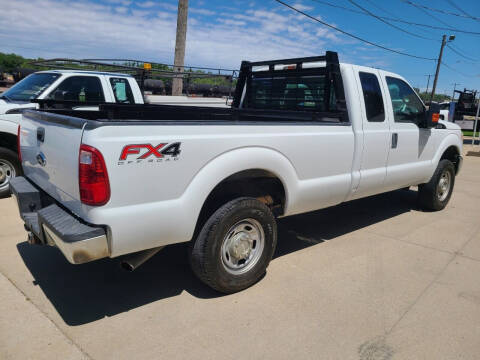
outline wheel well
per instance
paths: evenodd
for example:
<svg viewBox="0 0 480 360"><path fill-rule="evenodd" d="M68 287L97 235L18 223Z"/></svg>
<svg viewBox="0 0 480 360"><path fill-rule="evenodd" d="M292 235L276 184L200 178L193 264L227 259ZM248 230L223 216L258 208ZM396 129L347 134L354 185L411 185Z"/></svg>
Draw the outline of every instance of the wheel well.
<svg viewBox="0 0 480 360"><path fill-rule="evenodd" d="M276 216L282 215L284 211L286 196L283 184L279 178L274 174L268 171L260 169L251 169L236 173L222 180L210 193L204 203L197 221L194 238L203 225L212 214L220 207L229 201L239 197L252 197L256 198L268 206Z"/></svg>
<svg viewBox="0 0 480 360"><path fill-rule="evenodd" d="M458 168L459 164L458 157L460 155L459 151L456 146L454 146L452 145L446 149L442 155L440 160L446 159L451 161L454 164L456 172L458 172Z"/></svg>
<svg viewBox="0 0 480 360"><path fill-rule="evenodd" d="M9 133L1 133L0 131L0 147L8 148L9 149L15 152L17 152L17 136Z"/></svg>

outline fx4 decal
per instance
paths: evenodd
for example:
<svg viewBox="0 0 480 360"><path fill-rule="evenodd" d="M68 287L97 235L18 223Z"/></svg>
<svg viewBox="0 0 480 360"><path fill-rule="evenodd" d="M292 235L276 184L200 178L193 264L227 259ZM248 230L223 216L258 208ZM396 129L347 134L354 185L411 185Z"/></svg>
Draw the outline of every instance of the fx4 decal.
<svg viewBox="0 0 480 360"><path fill-rule="evenodd" d="M133 144L125 145L121 152L118 164L122 165L125 163L137 163L145 161L150 162L158 162L174 160L178 160L178 157L181 151L180 149L181 143L179 142L169 144L167 143L161 143L155 146L151 144Z"/></svg>

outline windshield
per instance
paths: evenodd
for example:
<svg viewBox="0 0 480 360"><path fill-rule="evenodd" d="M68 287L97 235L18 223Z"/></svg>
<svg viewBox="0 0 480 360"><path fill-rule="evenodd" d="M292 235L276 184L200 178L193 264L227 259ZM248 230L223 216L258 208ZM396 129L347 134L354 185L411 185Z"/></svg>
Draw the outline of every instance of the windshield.
<svg viewBox="0 0 480 360"><path fill-rule="evenodd" d="M0 95L11 101L27 101L27 102L36 98L58 78L60 77L60 74L48 73L36 73L28 76L24 79L16 84L11 88L5 92Z"/></svg>

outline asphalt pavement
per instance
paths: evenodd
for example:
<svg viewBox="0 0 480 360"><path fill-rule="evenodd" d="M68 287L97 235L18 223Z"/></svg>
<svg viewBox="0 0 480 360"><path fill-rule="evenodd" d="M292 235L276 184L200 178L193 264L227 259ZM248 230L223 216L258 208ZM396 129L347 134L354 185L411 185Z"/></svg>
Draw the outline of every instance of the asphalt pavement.
<svg viewBox="0 0 480 360"><path fill-rule="evenodd" d="M463 170L457 180L450 204L442 212L424 212L417 209L416 189L397 191L351 202L327 209L280 220L278 249L264 279L246 291L226 296L207 288L193 276L188 266L185 244L168 247L133 273L122 271L114 258L81 265L70 265L56 248L29 245L13 198L0 199L0 359L358 359L480 359L480 159L473 151L465 159Z"/></svg>

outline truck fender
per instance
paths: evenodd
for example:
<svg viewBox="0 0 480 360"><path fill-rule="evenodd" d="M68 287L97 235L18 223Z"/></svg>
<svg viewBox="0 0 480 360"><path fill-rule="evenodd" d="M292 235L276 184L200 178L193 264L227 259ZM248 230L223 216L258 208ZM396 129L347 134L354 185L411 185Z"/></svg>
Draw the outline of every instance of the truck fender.
<svg viewBox="0 0 480 360"><path fill-rule="evenodd" d="M18 123L13 121L8 120L4 119L0 114L0 136L5 133L11 134L17 136L18 127Z"/></svg>
<svg viewBox="0 0 480 360"><path fill-rule="evenodd" d="M460 155L461 155L462 144L461 140L458 135L452 134L450 134L442 140L437 148L437 151L433 159L433 162L436 168L443 154L450 146L454 146L457 150Z"/></svg>
<svg viewBox="0 0 480 360"><path fill-rule="evenodd" d="M190 218L189 229L192 236L194 228L202 207L209 195L217 185L230 176L242 171L254 169L259 169L268 171L277 176L282 183L285 191L285 212L288 211L289 204L289 199L294 198L297 190L298 182L298 177L294 168L289 159L279 152L269 148L256 146L254 147L247 147L230 150L212 159L197 172L181 197L181 200L184 205L184 209L189 209L189 216L185 218Z"/></svg>
<svg viewBox="0 0 480 360"><path fill-rule="evenodd" d="M456 148L457 152L461 155L462 144L461 139L456 134L450 134L443 138L438 146L435 154L432 161L432 165L431 174L427 182L430 181L431 177L438 165L442 156L448 148L452 147L452 146Z"/></svg>

